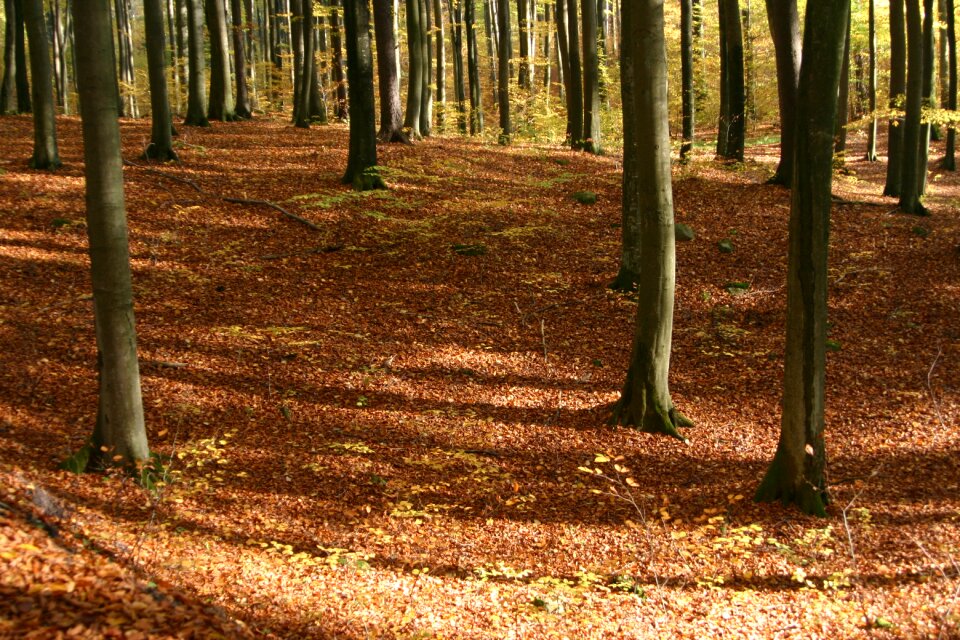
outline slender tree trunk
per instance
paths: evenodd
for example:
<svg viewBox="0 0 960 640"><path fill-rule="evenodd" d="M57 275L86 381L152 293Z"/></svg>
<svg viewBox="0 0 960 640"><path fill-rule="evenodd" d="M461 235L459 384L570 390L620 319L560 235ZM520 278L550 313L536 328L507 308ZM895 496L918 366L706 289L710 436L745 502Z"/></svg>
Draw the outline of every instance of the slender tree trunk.
<svg viewBox="0 0 960 640"><path fill-rule="evenodd" d="M130 19L130 0L115 0L116 26L119 50L119 72L122 85L120 94L121 100L121 116L136 118L140 117L136 96L136 81L132 37L132 27Z"/></svg>
<svg viewBox="0 0 960 640"><path fill-rule="evenodd" d="M743 35L745 102L745 127L752 122L756 115L755 65L754 60L751 0L745 0L745 5L741 10Z"/></svg>
<svg viewBox="0 0 960 640"><path fill-rule="evenodd" d="M302 8L303 17L301 26L302 50L301 89L302 93L299 108L299 117L296 126L302 128L308 128L312 119L311 108L311 102L312 98L311 87L315 80L314 59L314 33L313 4L312 0L304 0Z"/></svg>
<svg viewBox="0 0 960 640"><path fill-rule="evenodd" d="M30 69L31 73L34 134L34 147L30 166L37 169L54 170L61 166L57 145L52 63L51 63L42 0L23 0L22 7L29 40Z"/></svg>
<svg viewBox="0 0 960 640"><path fill-rule="evenodd" d="M32 109L30 98L31 92L27 71L27 60L24 18L25 14L23 4L25 0L15 0L15 63L14 67L17 98L17 113L29 113Z"/></svg>
<svg viewBox="0 0 960 640"><path fill-rule="evenodd" d="M876 100L877 88L877 57L876 34L876 0L868 0L868 51L869 61L867 90L868 96L868 107L870 114L867 129L867 140L866 161L873 162L878 161L877 148L877 121L876 114L877 104Z"/></svg>
<svg viewBox="0 0 960 640"><path fill-rule="evenodd" d="M188 81L188 104L184 124L190 126L209 126L205 93L206 71L203 50L203 0L185 0L187 7L189 70Z"/></svg>
<svg viewBox="0 0 960 640"><path fill-rule="evenodd" d="M470 104L469 121L470 135L477 135L483 132L483 116L478 47L475 19L475 3L467 0L465 7L464 14L467 43L467 60Z"/></svg>
<svg viewBox="0 0 960 640"><path fill-rule="evenodd" d="M598 29L596 0L582 0L583 14L583 78L584 100L584 151L596 154L601 153L601 130L600 119L601 95L597 34Z"/></svg>
<svg viewBox="0 0 960 640"><path fill-rule="evenodd" d="M337 106L335 112L338 120L344 121L348 118L347 105L347 89L343 66L343 53L340 21L338 8L340 0L332 0L333 9L331 15L331 42L333 50L333 61L332 65L333 79L336 85L336 94Z"/></svg>
<svg viewBox="0 0 960 640"><path fill-rule="evenodd" d="M4 0L5 31L4 40L4 72L0 89L0 115L15 114L19 112L17 100L17 65L16 46L17 40L16 29L18 22L17 3L13 0Z"/></svg>
<svg viewBox="0 0 960 640"><path fill-rule="evenodd" d="M410 142L402 132L403 114L400 98L398 70L394 53L396 38L394 30L393 0L373 0L374 29L376 42L380 105L380 128L377 138L383 142Z"/></svg>
<svg viewBox="0 0 960 640"><path fill-rule="evenodd" d="M923 100L923 29L920 8L920 0L906 0L907 50L908 68L903 140L903 156L899 207L904 213L922 215L927 212L920 202L921 191L920 178L921 112Z"/></svg>
<svg viewBox="0 0 960 640"><path fill-rule="evenodd" d="M934 95L935 77L934 8L933 0L924 0L923 33L922 37L923 55L922 103L924 109L933 109L935 105ZM929 155L929 144L935 127L928 122L922 122L921 124L917 166L918 170L918 191L920 197L926 193L927 183L927 170Z"/></svg>
<svg viewBox="0 0 960 640"><path fill-rule="evenodd" d="M304 43L303 36L303 12L304 0L289 0L291 17L291 42L293 86L292 103L292 123L300 128L309 126L309 117L303 115L301 111L303 88L303 47Z"/></svg>
<svg viewBox="0 0 960 640"><path fill-rule="evenodd" d="M954 0L946 0L947 6L946 16L949 59L948 90L948 99L947 108L957 111L957 60L954 7ZM952 126L948 128L943 165L945 170L956 171L955 151L956 145L956 128Z"/></svg>
<svg viewBox="0 0 960 640"><path fill-rule="evenodd" d="M723 53L721 63L724 68L722 75L727 97L726 108L721 114L718 136L725 138L718 152L722 157L742 161L744 156L745 136L745 104L743 50L743 41L738 0L719 0L722 11L721 21L724 41L722 49Z"/></svg>
<svg viewBox="0 0 960 640"><path fill-rule="evenodd" d="M518 29L519 47L519 60L518 86L527 91L531 91L531 70L529 64L530 60L529 39L528 37L531 26L529 22L529 4L528 0L517 0Z"/></svg>
<svg viewBox="0 0 960 640"><path fill-rule="evenodd" d="M554 31L551 26L553 20L551 16L553 5L547 0L544 5L543 24L542 30L543 30L544 86L546 90L548 103L552 93L552 43Z"/></svg>
<svg viewBox="0 0 960 640"><path fill-rule="evenodd" d="M798 505L805 513L824 515L827 496L825 477L824 415L827 303L828 242L832 176L832 133L834 129L837 101L823 98L837 94L850 0L809 0L804 31L803 59L798 96L797 159L792 189L787 290L787 327L782 424L777 450L755 497L758 502L779 501Z"/></svg>
<svg viewBox="0 0 960 640"><path fill-rule="evenodd" d="M840 83L838 91L838 101L834 141L834 153L843 164L846 150L847 126L849 107L850 61L850 22L848 17L848 29L845 41L844 55L842 65Z"/></svg>
<svg viewBox="0 0 960 640"><path fill-rule="evenodd" d="M177 160L177 155L173 149L172 132L172 120L167 91L166 64L166 50L164 32L163 7L160 0L144 0L144 14L151 107L151 141L143 153L143 157L162 161Z"/></svg>
<svg viewBox="0 0 960 640"><path fill-rule="evenodd" d="M431 0L419 0L421 33L419 41L423 50L422 59L424 65L422 79L423 85L421 97L420 122L420 134L429 137L432 133L433 109L433 65L432 48L430 39L431 11Z"/></svg>
<svg viewBox="0 0 960 640"><path fill-rule="evenodd" d="M188 83L189 55L187 49L187 36L185 36L187 29L187 0L174 0L174 11L175 35L174 42L176 43L175 74L178 78L178 87L186 87ZM184 112L182 104L182 97L183 88L178 88L176 96L176 108L178 116L182 116Z"/></svg>
<svg viewBox="0 0 960 640"><path fill-rule="evenodd" d="M63 21L59 2L54 1L49 12L49 23L51 28L53 53L53 67L56 104L63 108L64 115L69 115L69 106L67 96L67 72L64 31Z"/></svg>
<svg viewBox="0 0 960 640"><path fill-rule="evenodd" d="M695 131L695 97L693 83L694 77L693 60L693 5L692 0L681 0L681 20L680 33L682 112L682 142L680 150L680 157L682 161L688 159L693 147Z"/></svg>
<svg viewBox="0 0 960 640"><path fill-rule="evenodd" d="M325 96L325 88L321 81L320 72L315 53L314 54L311 63L312 72L310 78L309 114L312 121L322 124L328 124L328 117ZM319 47L321 18L314 16L309 35L312 41L312 46L314 53Z"/></svg>
<svg viewBox="0 0 960 640"><path fill-rule="evenodd" d="M499 105L499 93L498 64L497 59L499 50L499 46L497 26L497 0L484 0L484 10L485 30L487 37L488 56L491 62L490 67L490 73L493 103Z"/></svg>
<svg viewBox="0 0 960 640"><path fill-rule="evenodd" d="M420 3L426 0L406 0L406 14L408 45L408 86L404 127L412 138L417 139L422 138L420 129L421 119L420 113L423 103L423 72L425 67L423 57L424 50L420 41L422 31L420 23L421 18Z"/></svg>
<svg viewBox="0 0 960 640"><path fill-rule="evenodd" d="M99 408L89 452L88 469L93 470L112 465L116 455L122 464L133 466L146 460L149 455L141 397L123 186L123 171L117 118L115 60L110 30L108 0L74 0L73 15L77 36L76 62L83 129L86 188L86 203L99 373Z"/></svg>
<svg viewBox="0 0 960 640"><path fill-rule="evenodd" d="M668 389L676 273L668 114L667 71L664 31L663 0L634 0L624 4L624 25L633 40L622 51L623 70L622 83L630 86L622 94L631 101L624 103L624 150L623 193L624 219L631 219L637 228L642 263L638 280L639 303L637 309L631 358L621 396L614 408L611 422L653 433L662 433L684 440L677 428L693 424L675 409Z"/></svg>
<svg viewBox="0 0 960 640"><path fill-rule="evenodd" d="M499 84L498 99L500 132L498 139L500 144L509 144L512 134L509 87L512 47L510 25L510 11L509 0L498 0L498 31L499 35L498 68Z"/></svg>
<svg viewBox="0 0 960 640"><path fill-rule="evenodd" d="M439 105L437 112L437 126L442 133L445 129L446 117L446 61L444 43L445 38L444 31L444 25L441 0L433 0L433 11L435 38L436 66L435 82L436 90L436 101Z"/></svg>
<svg viewBox="0 0 960 640"><path fill-rule="evenodd" d="M207 116L209 120L216 120L228 122L236 120L234 101L231 90L227 28L223 0L206 0L206 18L208 31L210 38L211 75Z"/></svg>
<svg viewBox="0 0 960 640"><path fill-rule="evenodd" d="M457 115L457 127L461 134L467 134L467 117L465 79L463 61L463 43L462 0L448 0L448 14L450 22L452 52L453 56L453 67L454 87Z"/></svg>
<svg viewBox="0 0 960 640"><path fill-rule="evenodd" d="M890 39L890 82L889 86L890 108L902 111L905 102L906 82L906 44L905 35L904 4L903 0L891 0L889 7ZM888 125L888 161L885 186L883 196L899 197L902 190L902 172L904 141L904 119L900 116L892 116Z"/></svg>
<svg viewBox="0 0 960 640"><path fill-rule="evenodd" d="M374 101L371 19L368 0L344 0L344 23L348 65L350 138L347 168L343 178L343 183L350 184L359 191L386 187L376 170L377 162L376 137L376 115Z"/></svg>
<svg viewBox="0 0 960 640"><path fill-rule="evenodd" d="M568 33L567 38L569 63L568 104L568 127L570 131L572 148L577 150L584 149L584 124L583 120L584 106L583 78L581 66L578 9L578 0L566 0ZM593 2L593 0L579 0L583 2Z"/></svg>
<svg viewBox="0 0 960 640"><path fill-rule="evenodd" d="M567 5L567 0L556 0L555 11L557 38L558 67L567 115L566 122L566 141L572 145L572 124L573 120L571 116L573 105L571 104L572 98L570 83L570 65L568 36Z"/></svg>
<svg viewBox="0 0 960 640"><path fill-rule="evenodd" d="M234 70L236 90L236 97L235 114L238 118L249 119L252 115L250 97L247 84L248 78L245 48L244 25L241 0L230 0L233 48Z"/></svg>

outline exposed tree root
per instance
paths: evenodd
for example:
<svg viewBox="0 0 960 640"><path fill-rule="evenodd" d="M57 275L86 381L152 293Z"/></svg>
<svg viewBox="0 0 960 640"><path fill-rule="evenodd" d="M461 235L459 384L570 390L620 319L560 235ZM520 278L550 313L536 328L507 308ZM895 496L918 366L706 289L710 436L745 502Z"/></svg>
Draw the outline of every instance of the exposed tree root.
<svg viewBox="0 0 960 640"><path fill-rule="evenodd" d="M625 269L621 266L620 270L614 280L607 286L612 290L624 293L636 292L639 280L639 275L630 271Z"/></svg>
<svg viewBox="0 0 960 640"><path fill-rule="evenodd" d="M612 425L633 427L647 433L662 434L675 438L685 443L689 440L678 432L678 428L693 426L693 422L681 414L672 407L667 410L657 407L645 407L645 402L631 402L629 398L623 397L613 405L612 414L608 422Z"/></svg>

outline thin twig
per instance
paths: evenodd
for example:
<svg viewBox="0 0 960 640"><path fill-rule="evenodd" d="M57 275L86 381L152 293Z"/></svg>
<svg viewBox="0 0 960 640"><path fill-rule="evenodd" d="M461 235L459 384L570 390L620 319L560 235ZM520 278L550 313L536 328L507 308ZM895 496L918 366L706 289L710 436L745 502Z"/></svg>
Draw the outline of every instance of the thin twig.
<svg viewBox="0 0 960 640"><path fill-rule="evenodd" d="M932 387L932 383L931 381L933 372L942 354L942 345L938 347L938 351L928 370L926 379L928 391L938 420L940 424L941 430L945 430L945 426L938 401Z"/></svg>
<svg viewBox="0 0 960 640"><path fill-rule="evenodd" d="M236 198L232 197L221 197L222 200L229 203L252 205L260 205L270 207L291 218L315 230L323 230L320 226L300 216L295 214L272 202L264 200Z"/></svg>

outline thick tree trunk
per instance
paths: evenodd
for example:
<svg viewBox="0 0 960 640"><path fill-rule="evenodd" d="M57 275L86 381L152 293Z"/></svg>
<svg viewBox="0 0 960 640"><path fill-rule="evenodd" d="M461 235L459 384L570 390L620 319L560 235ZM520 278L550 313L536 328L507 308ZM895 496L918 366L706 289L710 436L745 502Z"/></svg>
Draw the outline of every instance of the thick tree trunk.
<svg viewBox="0 0 960 640"><path fill-rule="evenodd" d="M14 114L18 112L16 79L17 73L16 43L17 39L16 33L17 19L17 6L14 0L4 0L5 31L4 40L4 54L3 58L4 72L0 89L0 115Z"/></svg>
<svg viewBox="0 0 960 640"><path fill-rule="evenodd" d="M420 3L426 0L406 0L406 15L408 46L408 86L404 124L404 128L412 138L417 139L421 137L420 127L421 119L420 113L423 102L423 72L425 67L423 57L424 50L420 41L422 31L420 23L421 18Z"/></svg>
<svg viewBox="0 0 960 640"><path fill-rule="evenodd" d="M877 88L877 59L876 26L876 0L868 0L868 51L869 61L867 91L868 107L870 114L867 127L867 140L866 161L873 162L878 160L877 149L877 120L876 115L877 104L876 100Z"/></svg>
<svg viewBox="0 0 960 640"><path fill-rule="evenodd" d="M692 151L694 141L695 123L695 106L693 57L693 5L692 0L681 0L680 52L681 56L682 130L682 142L680 150L680 161L686 160Z"/></svg>
<svg viewBox="0 0 960 640"><path fill-rule="evenodd" d="M498 92L499 125L500 129L498 140L500 144L509 144L512 134L512 124L511 120L509 86L512 49L509 0L498 0L497 14L498 20L499 47L498 52L498 75L499 79Z"/></svg>
<svg viewBox="0 0 960 640"><path fill-rule="evenodd" d="M465 79L463 61L463 43L462 0L448 0L448 13L450 22L452 51L453 55L453 67L454 89L456 103L458 131L462 134L467 133L467 116Z"/></svg>
<svg viewBox="0 0 960 640"><path fill-rule="evenodd" d="M235 116L246 119L252 117L250 97L247 84L248 76L247 71L244 33L245 29L242 12L241 0L231 0L231 18L236 95Z"/></svg>
<svg viewBox="0 0 960 640"><path fill-rule="evenodd" d="M207 27L210 38L211 73L207 116L209 120L215 120L227 122L236 120L231 85L226 17L223 0L206 0L206 13Z"/></svg>
<svg viewBox="0 0 960 640"><path fill-rule="evenodd" d="M478 46L476 30L474 2L467 0L464 13L466 35L467 41L467 60L470 104L469 121L470 135L477 135L483 132L483 114L479 62Z"/></svg>
<svg viewBox="0 0 960 640"><path fill-rule="evenodd" d="M373 0L373 11L379 85L380 109L380 128L377 138L383 142L410 142L402 132L403 114L400 99L398 70L394 53L396 40L394 29L393 0Z"/></svg>
<svg viewBox="0 0 960 640"><path fill-rule="evenodd" d="M825 478L824 413L827 306L828 239L831 198L833 147L832 142L837 102L823 97L837 95L850 0L809 0L804 34L803 57L798 97L797 160L792 188L787 296L787 327L782 424L777 451L755 496L756 501L780 501L797 505L806 513L824 515L827 496Z"/></svg>
<svg viewBox="0 0 960 640"><path fill-rule="evenodd" d="M677 428L692 424L674 408L668 385L670 363L675 285L675 248L668 115L667 72L664 30L663 0L635 0L624 5L624 26L633 35L621 54L626 61L622 83L630 86L622 94L631 101L624 103L624 134L623 207L636 209L623 215L636 221L642 262L638 282L639 299L630 362L620 400L615 404L611 422L653 433L662 433L684 440Z"/></svg>
<svg viewBox="0 0 960 640"><path fill-rule="evenodd" d="M923 84L923 31L919 0L906 0L907 48L908 68L903 140L903 153L899 207L904 213L922 215L927 212L920 202L920 169L921 119Z"/></svg>
<svg viewBox="0 0 960 640"><path fill-rule="evenodd" d="M726 90L726 101L721 112L718 130L718 154L722 157L742 161L744 156L745 136L745 101L744 84L743 41L738 0L720 0L722 33L723 40L721 61L723 86Z"/></svg>
<svg viewBox="0 0 960 640"><path fill-rule="evenodd" d="M184 125L209 127L205 94L206 74L203 46L203 0L185 0L187 7L189 68L188 79L188 102Z"/></svg>
<svg viewBox="0 0 960 640"><path fill-rule="evenodd" d="M584 143L583 148L586 152L597 154L601 153L601 131L600 118L601 96L597 34L598 29L596 0L582 0L583 14L583 78L584 100Z"/></svg>
<svg viewBox="0 0 960 640"><path fill-rule="evenodd" d="M376 115L374 101L371 20L368 0L344 0L344 22L348 64L350 140L347 168L342 181L360 191L386 187L376 170L377 161L376 138Z"/></svg>
<svg viewBox="0 0 960 640"><path fill-rule="evenodd" d="M573 149L584 149L584 124L583 120L584 106L583 78L581 65L578 8L578 0L566 0L567 39L569 63L568 102L568 128L570 132L570 142ZM579 0L590 2L594 0Z"/></svg>
<svg viewBox="0 0 960 640"><path fill-rule="evenodd" d="M301 89L300 102L298 106L298 118L294 125L301 128L308 128L312 120L311 109L311 103L312 97L311 88L315 78L314 59L314 31L313 4L312 0L305 0L302 5L301 44L302 53L300 85Z"/></svg>
<svg viewBox="0 0 960 640"><path fill-rule="evenodd" d="M147 59L151 106L151 141L144 152L143 157L162 161L177 160L177 155L173 149L172 132L172 118L168 99L165 56L166 52L164 32L163 9L160 0L144 0L144 16L146 37Z"/></svg>
<svg viewBox="0 0 960 640"><path fill-rule="evenodd" d="M141 397L123 186L123 172L117 116L115 62L110 31L108 0L73 0L73 14L77 35L76 63L81 106L85 165L87 225L89 240L99 372L99 409L91 443L88 469L95 470L118 462L131 466L146 461L149 455Z"/></svg>
<svg viewBox="0 0 960 640"><path fill-rule="evenodd" d="M957 58L954 7L954 0L947 0L947 10L946 14L949 57L948 94L947 108L957 111ZM956 170L955 150L956 146L956 128L952 126L948 128L943 163L944 169L952 171Z"/></svg>
<svg viewBox="0 0 960 640"><path fill-rule="evenodd" d="M133 47L132 28L130 17L130 0L115 0L116 27L119 51L119 74L122 85L120 89L121 111L119 115L134 118L139 118L139 111L136 96L136 82Z"/></svg>
<svg viewBox="0 0 960 640"><path fill-rule="evenodd" d="M775 49L781 139L779 163L775 174L770 180L770 184L790 185L792 177L796 123L796 105L801 57L799 23L796 0L766 0L769 25Z"/></svg>
<svg viewBox="0 0 960 640"><path fill-rule="evenodd" d="M309 118L301 114L302 96L304 90L303 83L303 50L304 46L303 31L303 12L304 0L289 0L291 19L291 40L293 92L292 97L292 121L295 126L308 126ZM309 84L306 89L309 90Z"/></svg>
<svg viewBox="0 0 960 640"><path fill-rule="evenodd" d="M905 101L906 83L906 49L904 11L904 2L900 0L892 0L889 5L890 41L890 62L889 105L891 109L903 110ZM900 196L902 189L902 173L904 138L904 118L897 116L890 119L888 126L888 161L885 185L883 195L894 197Z"/></svg>
<svg viewBox="0 0 960 640"><path fill-rule="evenodd" d="M30 44L29 51L32 91L34 135L34 147L30 166L37 169L55 170L61 166L57 148L53 77L42 0L23 0L22 7Z"/></svg>

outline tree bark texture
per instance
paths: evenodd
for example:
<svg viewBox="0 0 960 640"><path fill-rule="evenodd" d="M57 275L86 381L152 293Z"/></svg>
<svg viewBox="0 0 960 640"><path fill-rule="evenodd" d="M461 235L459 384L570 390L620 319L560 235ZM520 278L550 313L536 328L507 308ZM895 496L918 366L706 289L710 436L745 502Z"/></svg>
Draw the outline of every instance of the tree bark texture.
<svg viewBox="0 0 960 640"><path fill-rule="evenodd" d="M386 187L376 170L377 161L376 138L376 115L374 101L371 19L368 0L344 0L344 23L348 65L350 141L347 168L342 181L359 191Z"/></svg>
<svg viewBox="0 0 960 640"><path fill-rule="evenodd" d="M512 134L512 126L510 108L510 65L512 53L509 0L498 0L497 10L499 43L498 56L498 103L500 132L498 138L499 144L509 144Z"/></svg>
<svg viewBox="0 0 960 640"><path fill-rule="evenodd" d="M235 114L238 118L249 119L252 115L250 95L247 83L248 79L247 66L247 55L248 49L244 35L246 30L243 17L241 0L230 0L234 67L234 71L236 91Z"/></svg>
<svg viewBox="0 0 960 640"><path fill-rule="evenodd" d="M164 31L163 8L160 0L144 0L144 16L146 37L147 59L151 106L151 140L144 152L143 157L162 161L177 160L177 155L173 149L172 132L172 121L167 90L166 65L166 51Z"/></svg>
<svg viewBox="0 0 960 640"><path fill-rule="evenodd" d="M188 73L188 102L184 125L209 127L205 89L206 79L206 71L204 55L203 26L204 22L203 11L203 0L185 0L187 7L189 68Z"/></svg>
<svg viewBox="0 0 960 640"><path fill-rule="evenodd" d="M408 86L404 124L404 128L412 138L420 138L421 109L423 104L423 74L425 66L423 56L424 50L420 40L423 31L420 22L421 18L420 3L426 0L406 0L406 16L408 43Z"/></svg>
<svg viewBox="0 0 960 640"><path fill-rule="evenodd" d="M597 154L601 153L601 130L600 119L601 97L597 33L598 29L596 0L582 0L583 14L583 79L584 101L584 141L583 148L586 152Z"/></svg>
<svg viewBox="0 0 960 640"><path fill-rule="evenodd" d="M920 6L920 0L906 0L907 50L908 69L903 138L902 163L899 207L905 213L921 215L926 212L920 201L921 192L919 159L920 155L921 119L923 84L923 30Z"/></svg>
<svg viewBox="0 0 960 640"><path fill-rule="evenodd" d="M766 0L769 26L774 42L776 66L781 138L780 157L775 174L770 180L771 184L791 185L794 151L794 139L796 131L796 105L801 56L799 22L796 0Z"/></svg>
<svg viewBox="0 0 960 640"><path fill-rule="evenodd" d="M23 0L22 5L29 41L29 54L32 85L32 95L34 138L34 146L30 166L37 169L55 170L61 166L57 145L53 80L53 73L43 9L42 0Z"/></svg>
<svg viewBox="0 0 960 640"><path fill-rule="evenodd" d="M570 141L572 148L578 150L584 147L584 124L583 120L584 106L583 78L580 51L579 21L578 14L578 0L566 0L566 10L567 38L569 65L568 102L568 128L570 132ZM594 0L579 0L590 2Z"/></svg>
<svg viewBox="0 0 960 640"><path fill-rule="evenodd" d="M954 0L946 0L947 6L946 18L947 22L947 32L949 56L948 95L947 108L957 111L957 58L954 7ZM943 166L946 170L956 171L955 151L956 147L956 127L948 127Z"/></svg>
<svg viewBox="0 0 960 640"><path fill-rule="evenodd" d="M876 30L876 0L868 0L868 53L869 61L867 94L868 92L868 109L870 114L867 126L867 141L866 160L872 162L877 161L877 137L878 123L875 115L877 107L876 95L877 91L877 53Z"/></svg>
<svg viewBox="0 0 960 640"><path fill-rule="evenodd" d="M718 130L718 154L722 157L742 161L744 156L745 136L745 110L743 41L738 0L719 0L721 9L720 19L722 44L721 64L722 90L726 96L721 112Z"/></svg>
<svg viewBox="0 0 960 640"><path fill-rule="evenodd" d="M693 55L693 5L692 0L681 0L681 21L680 30L681 42L680 46L681 60L682 123L682 142L680 150L680 159L685 161L692 152L695 132L695 105Z"/></svg>
<svg viewBox="0 0 960 640"><path fill-rule="evenodd" d="M906 84L906 50L904 4L903 0L891 0L889 6L890 44L890 60L889 105L891 109L902 110L905 102ZM888 161L885 185L883 195L897 198L901 193L904 135L904 117L896 116L890 119L888 126L888 148L887 153Z"/></svg>
<svg viewBox="0 0 960 640"><path fill-rule="evenodd" d="M225 9L222 0L206 0L206 13L207 27L210 38L211 73L207 116L209 120L217 120L227 122L236 120L231 84L229 60L228 40Z"/></svg>
<svg viewBox="0 0 960 640"><path fill-rule="evenodd" d="M470 135L477 135L483 132L484 125L481 90L478 46L476 30L475 11L474 3L467 0L465 8L464 15L467 44L467 58L470 105L469 120Z"/></svg>
<svg viewBox="0 0 960 640"><path fill-rule="evenodd" d="M132 27L130 15L131 9L129 0L115 0L116 28L119 53L119 72L121 84L119 95L121 102L121 111L119 115L134 118L140 117L136 96L136 80L134 62Z"/></svg>
<svg viewBox="0 0 960 640"><path fill-rule="evenodd" d="M19 112L17 100L17 86L16 82L17 70L16 44L17 40L16 30L18 23L17 3L13 0L4 0L5 31L4 36L4 53L3 58L4 72L0 89L0 115L15 114Z"/></svg>
<svg viewBox="0 0 960 640"><path fill-rule="evenodd" d="M403 121L398 70L394 53L396 42L396 35L394 31L393 0L373 0L373 11L375 38L376 42L380 106L380 127L377 138L383 142L409 142L402 130Z"/></svg>

